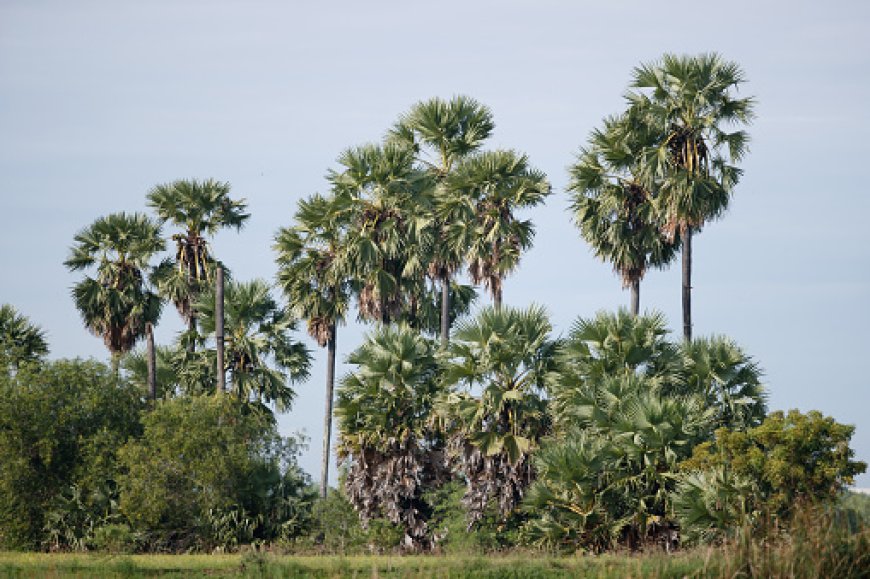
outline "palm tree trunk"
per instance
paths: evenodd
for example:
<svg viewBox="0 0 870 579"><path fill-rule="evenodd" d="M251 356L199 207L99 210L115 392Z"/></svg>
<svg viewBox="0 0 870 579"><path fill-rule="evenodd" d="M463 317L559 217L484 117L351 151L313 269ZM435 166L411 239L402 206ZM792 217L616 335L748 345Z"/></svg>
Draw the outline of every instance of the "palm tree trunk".
<svg viewBox="0 0 870 579"><path fill-rule="evenodd" d="M682 298L683 330L684 340L687 342L691 341L692 337L691 298L692 234L691 227L685 226L681 230L682 248Z"/></svg>
<svg viewBox="0 0 870 579"><path fill-rule="evenodd" d="M336 357L337 330L335 322L330 325L330 336L327 342L327 366L326 389L326 399L324 425L324 433L323 448L321 470L320 493L321 498L326 498L328 489L328 479L330 456L333 406L334 377L335 373Z"/></svg>
<svg viewBox="0 0 870 579"><path fill-rule="evenodd" d="M636 279L631 281L631 312L634 317L637 317L639 314L640 292L640 279Z"/></svg>
<svg viewBox="0 0 870 579"><path fill-rule="evenodd" d="M119 369L121 353L119 352L111 352L110 356L111 364L111 371L116 381L118 381L120 377L120 369Z"/></svg>
<svg viewBox="0 0 870 579"><path fill-rule="evenodd" d="M216 271L216 282L215 325L217 361L216 365L217 375L217 386L216 390L219 395L226 391L226 382L224 356L224 275L222 267L218 267Z"/></svg>
<svg viewBox="0 0 870 579"><path fill-rule="evenodd" d="M442 347L446 348L449 341L450 322L449 318L450 306L450 277L445 268L441 281L441 343Z"/></svg>
<svg viewBox="0 0 870 579"><path fill-rule="evenodd" d="M494 308L497 310L501 309L502 303L502 289L500 283L498 286L493 288L493 300Z"/></svg>
<svg viewBox="0 0 870 579"><path fill-rule="evenodd" d="M147 379L149 396L151 400L156 400L157 395L156 372L156 356L153 332L153 324L147 322L146 327L146 351L147 373Z"/></svg>
<svg viewBox="0 0 870 579"><path fill-rule="evenodd" d="M194 337L197 331L197 322L195 313L191 311L188 321L188 350L191 354L195 352L196 346L196 341Z"/></svg>

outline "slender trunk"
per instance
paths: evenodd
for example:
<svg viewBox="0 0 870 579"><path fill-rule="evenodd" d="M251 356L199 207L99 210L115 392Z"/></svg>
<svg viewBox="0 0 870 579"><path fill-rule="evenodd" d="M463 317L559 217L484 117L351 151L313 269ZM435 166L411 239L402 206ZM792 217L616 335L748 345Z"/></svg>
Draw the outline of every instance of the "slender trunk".
<svg viewBox="0 0 870 579"><path fill-rule="evenodd" d="M226 382L224 356L224 273L222 267L218 267L216 271L216 281L215 326L217 361L216 365L217 375L217 393L220 394L226 391Z"/></svg>
<svg viewBox="0 0 870 579"><path fill-rule="evenodd" d="M156 371L156 356L153 331L153 326L150 322L146 324L146 352L147 374L147 381L149 396L151 400L156 400L157 396Z"/></svg>
<svg viewBox="0 0 870 579"><path fill-rule="evenodd" d="M495 310L500 310L502 305L502 289L500 283L498 286L493 288L493 300Z"/></svg>
<svg viewBox="0 0 870 579"><path fill-rule="evenodd" d="M321 498L326 498L328 489L328 479L330 458L333 403L334 380L336 360L336 343L337 341L336 324L332 323L330 327L330 337L327 343L327 365L326 388L326 398L324 424L324 434L322 460L321 470L320 493Z"/></svg>
<svg viewBox="0 0 870 579"><path fill-rule="evenodd" d="M690 227L683 227L681 232L682 242L682 301L683 323L683 330L684 340L687 342L691 341L692 337L691 298L691 276L692 254L692 232Z"/></svg>
<svg viewBox="0 0 870 579"><path fill-rule="evenodd" d="M119 366L120 362L121 354L120 352L111 352L110 356L111 362L111 371L117 383L120 377L120 371Z"/></svg>
<svg viewBox="0 0 870 579"><path fill-rule="evenodd" d="M631 312L634 317L636 317L639 315L640 293L640 279L636 279L631 281Z"/></svg>
<svg viewBox="0 0 870 579"><path fill-rule="evenodd" d="M196 341L194 337L197 332L197 322L195 312L191 311L188 322L188 343L187 348L190 353L194 353L196 348Z"/></svg>
<svg viewBox="0 0 870 579"><path fill-rule="evenodd" d="M445 268L441 281L441 343L442 347L446 348L448 344L449 340L450 321L449 317L450 309L450 277Z"/></svg>

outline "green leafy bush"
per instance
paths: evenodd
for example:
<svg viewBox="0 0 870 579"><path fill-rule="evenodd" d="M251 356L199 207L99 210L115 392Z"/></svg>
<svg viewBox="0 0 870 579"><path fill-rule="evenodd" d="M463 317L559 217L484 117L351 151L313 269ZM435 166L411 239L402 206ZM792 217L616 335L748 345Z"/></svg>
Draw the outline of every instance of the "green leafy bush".
<svg viewBox="0 0 870 579"><path fill-rule="evenodd" d="M0 375L0 548L20 548L85 549L92 538L93 529L104 524L117 515L118 450L128 439L141 431L139 416L144 406L137 389L116 378L105 365L93 361L61 360L39 367L23 366L15 376Z"/></svg>

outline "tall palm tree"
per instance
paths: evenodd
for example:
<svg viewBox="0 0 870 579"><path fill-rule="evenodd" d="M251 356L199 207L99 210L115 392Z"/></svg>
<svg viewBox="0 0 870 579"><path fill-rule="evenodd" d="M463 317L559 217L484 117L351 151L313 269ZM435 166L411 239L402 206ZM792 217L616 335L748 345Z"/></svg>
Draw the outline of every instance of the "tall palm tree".
<svg viewBox="0 0 870 579"><path fill-rule="evenodd" d="M213 235L223 228L234 228L239 231L249 217L244 200L234 200L229 197L230 184L210 179L199 181L195 179L176 181L155 186L147 195L148 204L156 213L162 224L169 222L183 229L180 233L173 234L172 238L176 245L175 259L166 259L155 268L152 278L164 297L173 301L191 333L196 333L197 311L193 306L199 295L212 283L215 260L209 250L207 237Z"/></svg>
<svg viewBox="0 0 870 579"><path fill-rule="evenodd" d="M518 266L522 252L531 247L534 234L534 226L530 220L520 220L515 212L539 205L551 192L551 187L544 174L529 165L527 156L511 151L483 152L461 161L448 178L448 193L457 196L453 203L452 221L455 225L448 232L457 246L468 246L467 257L471 279L477 284L482 283L492 295L495 307L501 307L503 279Z"/></svg>
<svg viewBox="0 0 870 579"><path fill-rule="evenodd" d="M367 337L365 342L349 356L349 361L358 368L342 380L337 396L336 411L339 427L338 455L349 464L344 489L364 523L373 518L384 517L403 528L408 542L424 547L428 545L427 520L432 511L422 495L446 475L440 437L432 427L431 412L436 399L442 390L438 377L435 343L405 326L383 326Z"/></svg>
<svg viewBox="0 0 870 579"><path fill-rule="evenodd" d="M551 326L542 308L534 306L526 310L486 308L473 320L460 324L448 349L448 358L443 374L443 382L455 389L440 403L440 412L446 421L451 453L469 486L463 500L472 526L482 517L490 499L496 499L500 516L504 519L514 510L533 478L530 455L551 426L544 392L555 378L559 343L550 338ZM474 395L472 388L482 388L480 395Z"/></svg>
<svg viewBox="0 0 870 579"><path fill-rule="evenodd" d="M340 221L339 199L314 195L299 202L293 226L280 229L273 247L277 253L278 283L288 300L289 308L299 317L306 320L309 333L319 346L327 349L326 402L320 488L321 497L325 498L327 494L333 407L333 393L336 361L337 325L344 320L350 300L350 287L346 269L339 257L346 233Z"/></svg>
<svg viewBox="0 0 870 579"><path fill-rule="evenodd" d="M143 273L151 257L164 248L159 226L143 214L122 212L102 217L76 235L69 257L64 263L72 272L96 267L96 277L87 277L73 287L72 295L85 325L93 334L102 338L112 357L112 365L117 373L119 357L132 349L136 342L148 332L149 327L157 322L162 308L162 303L158 295L150 290Z"/></svg>
<svg viewBox="0 0 870 579"><path fill-rule="evenodd" d="M611 262L615 271L621 275L624 288L631 288L631 310L634 316L639 314L640 283L649 267L663 267L671 262L677 253L677 243L662 232L653 203L653 194L638 176L638 159L643 147L647 145L648 135L642 135L628 113L605 119L603 129L597 129L590 135L588 148L581 150L578 160L569 169L571 179L568 187L571 197L574 220L582 235L597 257Z"/></svg>
<svg viewBox="0 0 870 579"><path fill-rule="evenodd" d="M441 298L440 331L442 347L446 347L449 337L451 280L456 271L461 268L465 255L464 247L450 242L449 228L453 225L451 201L454 197L447 192L447 179L457 162L478 150L491 134L494 127L491 111L485 106L466 96L458 95L449 100L435 98L417 103L406 114L402 115L390 133L389 138L412 148L418 160L434 178L436 186L430 190L433 195L432 206L434 214L430 224L432 231L428 274L440 283Z"/></svg>
<svg viewBox="0 0 870 579"><path fill-rule="evenodd" d="M423 237L429 221L424 191L432 185L427 175L415 167L413 151L403 146L388 142L385 146L368 145L347 150L340 157L341 170L331 172L329 177L341 208L338 218L346 229L345 244L339 257L347 266L357 299L358 311L362 319L386 324L402 320L418 326L421 297L425 290L425 261Z"/></svg>
<svg viewBox="0 0 870 579"><path fill-rule="evenodd" d="M49 350L44 331L38 326L32 324L28 318L18 313L14 307L8 304L3 304L0 308L0 367L8 373L15 372L24 364L37 362L47 355Z"/></svg>
<svg viewBox="0 0 870 579"><path fill-rule="evenodd" d="M310 365L310 355L303 344L292 339L291 333L295 328L295 319L271 297L268 284L260 279L249 282L230 281L225 288L225 337L226 369L229 374L230 387L240 399L268 404L274 403L279 411L288 410L296 394L289 382L307 379ZM213 336L216 328L214 290L202 293L194 306L199 313L202 336Z"/></svg>
<svg viewBox="0 0 870 579"><path fill-rule="evenodd" d="M744 80L743 72L736 63L726 61L716 54L693 56L665 54L660 61L641 65L634 70L631 86L639 90L628 94L628 99L644 126L643 130L657 133L656 142L641 155L642 170L646 180L656 192L656 200L666 231L673 240L678 234L682 244L682 295L684 340L690 341L692 336L691 289L692 237L707 222L718 217L725 211L734 187L742 172L735 164L742 159L747 150L748 135L742 128L728 132L726 128L746 125L752 119L754 99L750 98L736 98L735 93Z"/></svg>

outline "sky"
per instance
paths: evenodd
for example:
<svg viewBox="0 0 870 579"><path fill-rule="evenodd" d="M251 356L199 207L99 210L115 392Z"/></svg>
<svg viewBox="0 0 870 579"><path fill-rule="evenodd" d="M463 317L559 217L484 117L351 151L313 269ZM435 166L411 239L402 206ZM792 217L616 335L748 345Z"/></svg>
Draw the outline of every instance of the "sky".
<svg viewBox="0 0 870 579"><path fill-rule="evenodd" d="M870 95L870 2L857 1L734 1L726 3L615 1L339 1L309 2L218 0L86 1L2 0L0 14L0 303L10 303L46 331L53 357L109 357L100 339L86 333L69 293L80 277L62 266L76 233L104 214L147 210L144 197L153 186L178 179L213 178L231 183L233 197L246 199L252 216L243 231L219 233L212 248L240 280L276 277L272 240L279 227L290 225L297 201L327 188L325 175L345 148L380 140L396 118L418 100L466 94L491 107L497 128L485 148L515 148L549 176L554 192L545 205L527 213L538 228L534 246L505 285L506 305L544 304L559 335L578 318L628 305L629 296L608 264L595 259L572 224L567 208L567 169L592 130L607 116L621 111L633 67L670 54L717 52L740 65L748 78L739 95L758 99L749 152L728 212L694 238L693 311L695 336L719 334L731 337L764 368L770 409L816 409L856 428L852 443L858 459L870 462L870 391L864 356L870 355L870 199L859 170L865 161ZM282 433L305 432L311 443L300 464L317 479L322 438L325 353L300 332L315 356L311 379L298 385L294 408L279 419ZM680 334L680 268L677 262L667 270L649 272L641 287L641 308L664 312L677 340ZM352 320L339 330L339 358L344 359L361 341L366 329ZM157 331L157 342L169 344L182 326L172 307L167 307ZM856 486L870 488L870 475L861 475Z"/></svg>

